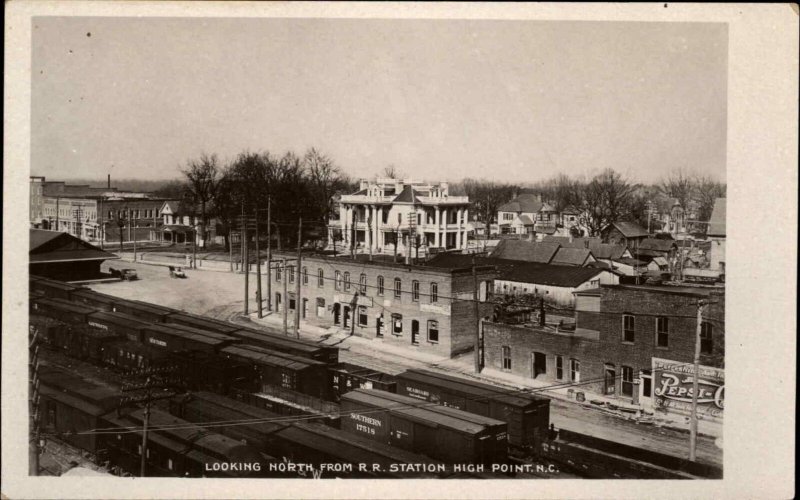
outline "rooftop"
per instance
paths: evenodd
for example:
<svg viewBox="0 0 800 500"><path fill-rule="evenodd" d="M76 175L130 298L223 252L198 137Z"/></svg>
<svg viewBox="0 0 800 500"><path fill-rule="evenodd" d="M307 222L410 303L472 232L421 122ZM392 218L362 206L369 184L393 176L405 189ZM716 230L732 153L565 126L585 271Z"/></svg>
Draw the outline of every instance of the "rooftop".
<svg viewBox="0 0 800 500"><path fill-rule="evenodd" d="M533 213L537 213L541 208L543 204L539 196L531 193L525 193L518 196L507 203L499 207L498 211L502 212Z"/></svg>
<svg viewBox="0 0 800 500"><path fill-rule="evenodd" d="M715 201L711 216L709 222L707 233L708 236L726 236L726 198L717 198Z"/></svg>

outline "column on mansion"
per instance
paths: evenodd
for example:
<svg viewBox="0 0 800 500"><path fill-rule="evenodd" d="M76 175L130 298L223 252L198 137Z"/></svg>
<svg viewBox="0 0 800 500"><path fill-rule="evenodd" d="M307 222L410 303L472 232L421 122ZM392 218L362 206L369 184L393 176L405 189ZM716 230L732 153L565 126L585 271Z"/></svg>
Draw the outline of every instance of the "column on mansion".
<svg viewBox="0 0 800 500"><path fill-rule="evenodd" d="M440 207L436 206L435 209L435 228L434 247L440 247L440 236L441 226L440 219L441 221Z"/></svg>
<svg viewBox="0 0 800 500"><path fill-rule="evenodd" d="M468 242L469 220L468 213L469 211L467 206L463 210L464 227L463 246L466 249L468 246Z"/></svg>
<svg viewBox="0 0 800 500"><path fill-rule="evenodd" d="M443 208L442 211L442 247L447 249L447 208Z"/></svg>
<svg viewBox="0 0 800 500"><path fill-rule="evenodd" d="M461 238L462 232L462 223L461 219L462 215L462 209L458 207L457 212L457 222L456 245L456 249L462 249L462 242Z"/></svg>
<svg viewBox="0 0 800 500"><path fill-rule="evenodd" d="M375 242L376 248L381 248L382 250L383 245L380 228L382 221L384 208L382 206L378 206L375 221L375 233L376 237Z"/></svg>

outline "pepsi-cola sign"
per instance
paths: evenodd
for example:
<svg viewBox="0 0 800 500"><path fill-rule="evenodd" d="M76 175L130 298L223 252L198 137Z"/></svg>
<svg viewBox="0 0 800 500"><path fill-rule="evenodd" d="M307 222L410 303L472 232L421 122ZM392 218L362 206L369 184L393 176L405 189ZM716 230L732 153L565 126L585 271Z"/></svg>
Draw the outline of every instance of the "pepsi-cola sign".
<svg viewBox="0 0 800 500"><path fill-rule="evenodd" d="M686 416L691 415L691 407L694 396L694 364L654 358L652 364L653 369L654 389L653 394L655 407L667 413L674 413ZM724 406L724 369L710 367L701 365L698 370L697 379L698 388L697 395L697 411L699 416L705 416L715 418L722 418Z"/></svg>

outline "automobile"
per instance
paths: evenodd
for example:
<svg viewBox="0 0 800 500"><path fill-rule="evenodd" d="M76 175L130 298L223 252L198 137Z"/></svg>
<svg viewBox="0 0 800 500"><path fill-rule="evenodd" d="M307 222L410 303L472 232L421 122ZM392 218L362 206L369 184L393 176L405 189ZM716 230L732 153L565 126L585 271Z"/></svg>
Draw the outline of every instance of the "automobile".
<svg viewBox="0 0 800 500"><path fill-rule="evenodd" d="M186 274L185 273L182 269L181 267L169 266L170 273L170 277L173 278L186 278Z"/></svg>
<svg viewBox="0 0 800 500"><path fill-rule="evenodd" d="M138 275L136 270L128 268L126 269L120 269L110 268L109 270L112 275L119 278L119 279L129 281L138 279Z"/></svg>

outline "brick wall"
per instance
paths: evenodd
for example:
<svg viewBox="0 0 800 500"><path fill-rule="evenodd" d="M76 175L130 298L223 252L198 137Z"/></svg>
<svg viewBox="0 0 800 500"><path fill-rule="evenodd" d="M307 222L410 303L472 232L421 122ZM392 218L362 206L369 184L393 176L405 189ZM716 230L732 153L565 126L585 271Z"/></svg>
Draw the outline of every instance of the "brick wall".
<svg viewBox="0 0 800 500"><path fill-rule="evenodd" d="M301 297L308 300L308 313L304 321L319 327L330 327L334 325L336 303L340 312L339 326L343 328L343 312L345 307L351 308L351 324L348 329L356 335L376 339L378 318L382 315L384 325L382 342L446 356L450 356L471 349L477 331L472 302L472 275L470 270L451 270L329 258L315 257L304 257L303 266L308 274L308 283L301 286ZM283 283L277 281L276 272L272 272L272 301L274 305L277 293L283 295ZM393 333L392 313L401 315L402 333ZM481 270L478 274L479 282L494 279L494 270ZM438 342L429 338L430 321L438 322ZM367 319L366 325L359 325L359 306L365 307ZM491 314L492 304L480 304L482 317ZM415 280L419 283L419 300L412 298L412 285ZM395 278L401 279L401 297L396 297L394 291ZM342 286L338 291L335 286L335 271L342 273ZM366 276L367 292L362 295L359 282L362 274ZM412 330L415 321L419 329L416 343L412 343ZM434 282L438 286L437 299L432 301L431 286ZM318 316L317 299L324 299L325 309ZM288 283L288 295L294 297L296 283ZM349 273L351 285L348 291L345 287L344 273ZM384 278L384 289L382 295L378 287L378 276ZM318 286L318 271L323 271L323 286ZM287 253L286 258L295 258ZM290 310L290 325L293 317Z"/></svg>

